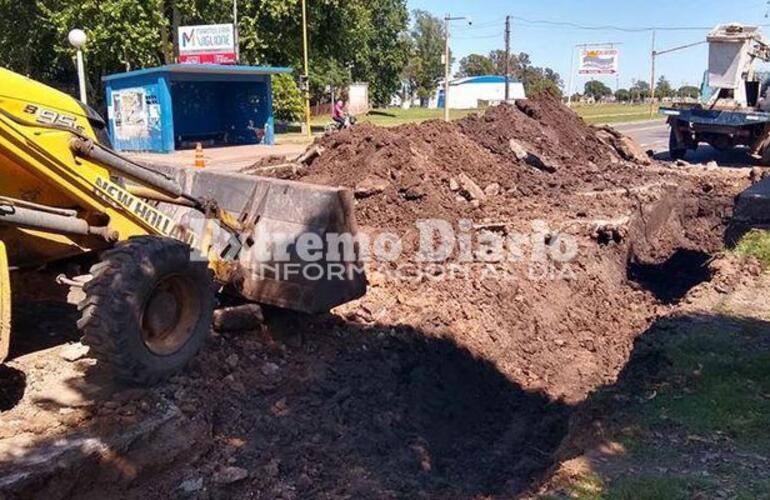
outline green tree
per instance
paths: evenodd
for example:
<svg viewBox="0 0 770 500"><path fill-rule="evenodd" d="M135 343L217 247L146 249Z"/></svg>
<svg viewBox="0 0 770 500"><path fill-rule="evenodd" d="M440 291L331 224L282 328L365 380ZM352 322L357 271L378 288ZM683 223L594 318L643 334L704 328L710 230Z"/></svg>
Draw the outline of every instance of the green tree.
<svg viewBox="0 0 770 500"><path fill-rule="evenodd" d="M497 49L490 52L488 57L495 69L494 74L499 75L505 75L505 59L506 51ZM515 74L520 67L519 58L516 54L511 53L509 56L509 67L511 74ZM524 53L527 62L529 60L529 56Z"/></svg>
<svg viewBox="0 0 770 500"><path fill-rule="evenodd" d="M304 101L302 93L294 78L288 74L278 74L272 76L273 92L273 105L275 118L280 120L289 121L297 121L301 120L304 114Z"/></svg>
<svg viewBox="0 0 770 500"><path fill-rule="evenodd" d="M408 36L409 15L406 5L406 0L368 0L365 4L367 5L371 23L365 60L357 63L353 69L353 78L370 83L370 97L373 103L378 106L386 106L401 87L401 74L409 59L411 46Z"/></svg>
<svg viewBox="0 0 770 500"><path fill-rule="evenodd" d="M471 54L461 59L459 65L459 70L456 76L459 77L465 77L487 75L494 75L499 74L495 65L489 57L479 54Z"/></svg>
<svg viewBox="0 0 770 500"><path fill-rule="evenodd" d="M655 93L656 97L661 98L672 97L674 93L673 89L669 81L664 77L666 76L661 75L656 85L655 89Z"/></svg>
<svg viewBox="0 0 770 500"><path fill-rule="evenodd" d="M635 81L631 87L630 90L631 97L633 101L638 101L646 98L650 96L650 85L645 81Z"/></svg>
<svg viewBox="0 0 770 500"><path fill-rule="evenodd" d="M180 25L230 22L232 18L232 2L218 0L0 0L0 64L49 83L75 82L72 60L75 51L67 44L66 35L73 26L83 28L90 37L85 52L91 90L100 93L102 75L157 65L174 61L174 28ZM408 13L404 0L316 0L308 3L311 70L317 82L330 75L338 81L342 70L351 78L369 81L374 102L386 100L399 87L401 70L407 62L408 48L404 35L408 27ZM302 67L301 0L261 0L240 3L239 32L242 63Z"/></svg>
<svg viewBox="0 0 770 500"><path fill-rule="evenodd" d="M421 105L425 106L434 93L439 82L444 76L444 65L442 61L445 43L445 29L440 19L425 11L417 10L413 12L414 22L411 34L412 40L412 62L406 67L406 78L412 94L416 94L421 101Z"/></svg>
<svg viewBox="0 0 770 500"><path fill-rule="evenodd" d="M550 68L533 66L529 55L525 53L511 54L508 60L510 75L524 85L526 93L533 95L544 91L548 91L560 96L563 82L559 74ZM505 75L506 65L505 50L493 50L486 56L475 54L461 60L461 74L466 72L468 76L482 74ZM463 61L466 61L467 69L463 67Z"/></svg>
<svg viewBox="0 0 770 500"><path fill-rule="evenodd" d="M612 95L612 90L605 84L597 80L591 80L585 83L584 90L585 95L593 98L598 101L605 97Z"/></svg>
<svg viewBox="0 0 770 500"><path fill-rule="evenodd" d="M693 86L686 85L679 88L676 93L678 97L685 98L692 98L697 99L700 94L700 88Z"/></svg>
<svg viewBox="0 0 770 500"><path fill-rule="evenodd" d="M631 100L631 94L629 90L627 89L618 89L614 94L617 101L622 102L627 102Z"/></svg>

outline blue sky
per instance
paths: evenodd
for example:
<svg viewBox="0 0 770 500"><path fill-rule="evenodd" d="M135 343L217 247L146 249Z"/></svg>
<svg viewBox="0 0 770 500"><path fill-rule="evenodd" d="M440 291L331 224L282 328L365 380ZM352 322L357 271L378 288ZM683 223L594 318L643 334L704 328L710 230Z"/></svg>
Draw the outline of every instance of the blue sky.
<svg viewBox="0 0 770 500"><path fill-rule="evenodd" d="M656 27L712 27L716 24L735 21L750 24L770 24L770 18L764 18L768 8L767 0L645 0L632 2L617 0L408 0L409 10L422 9L441 17L446 13L456 16L472 16L473 25L458 21L452 25L452 49L457 60L471 53L484 53L503 47L504 16L508 14L526 19L576 23L585 26ZM601 77L613 90L618 82L621 87L628 87L633 80L650 80L651 32L624 32L606 29L592 31L530 23L523 20L514 19L512 29L512 51L529 53L534 65L550 66L561 74L566 86L568 82L571 51L576 44L598 42L617 42L621 51L619 78ZM659 56L656 63L656 75L665 75L675 88L687 83L699 86L707 60L707 45L701 45L694 48ZM659 50L705 40L708 29L657 31L655 47ZM575 89L580 91L586 79L575 77ZM770 39L770 26L763 30Z"/></svg>

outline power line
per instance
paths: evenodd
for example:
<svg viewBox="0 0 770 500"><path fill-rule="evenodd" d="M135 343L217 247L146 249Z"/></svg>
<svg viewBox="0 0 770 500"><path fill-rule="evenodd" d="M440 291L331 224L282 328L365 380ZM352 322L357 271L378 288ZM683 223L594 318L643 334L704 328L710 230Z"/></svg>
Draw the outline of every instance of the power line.
<svg viewBox="0 0 770 500"><path fill-rule="evenodd" d="M511 16L515 19L525 23L536 25L543 25L563 27L568 27L581 30L594 31L615 31L639 33L640 32L663 31L707 31L713 29L713 26L706 27L686 26L669 26L627 27L612 25L583 25L576 23L564 21L554 21L538 19L531 19L518 16ZM764 24L760 27L768 27L768 24Z"/></svg>
<svg viewBox="0 0 770 500"><path fill-rule="evenodd" d="M485 39L498 38L502 36L503 34L502 32L498 32L498 33L486 35L466 36L454 36L453 39L466 40L476 40Z"/></svg>

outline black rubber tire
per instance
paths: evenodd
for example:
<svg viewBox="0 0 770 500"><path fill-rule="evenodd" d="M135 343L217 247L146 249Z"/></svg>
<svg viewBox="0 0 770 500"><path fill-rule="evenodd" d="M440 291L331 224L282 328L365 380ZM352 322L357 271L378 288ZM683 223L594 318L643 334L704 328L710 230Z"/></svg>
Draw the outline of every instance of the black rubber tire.
<svg viewBox="0 0 770 500"><path fill-rule="evenodd" d="M215 290L213 276L204 259L191 259L192 253L189 246L174 239L148 236L134 238L121 242L101 255L101 261L90 268L90 273L93 277L84 287L85 299L78 305L82 315L78 325L83 337L83 343L89 346L91 355L109 367L115 378L126 383L142 385L153 385L165 380L181 370L199 351L210 331L215 300ZM185 284L182 300L174 302L177 313L170 323L179 335L179 346L172 346L176 351L159 353L152 350L146 338L147 332L145 313L160 284L170 281Z"/></svg>
<svg viewBox="0 0 770 500"><path fill-rule="evenodd" d="M669 140L669 154L670 158L674 161L684 159L686 154L687 150L686 148L680 148L678 142L675 131L672 126L670 133Z"/></svg>

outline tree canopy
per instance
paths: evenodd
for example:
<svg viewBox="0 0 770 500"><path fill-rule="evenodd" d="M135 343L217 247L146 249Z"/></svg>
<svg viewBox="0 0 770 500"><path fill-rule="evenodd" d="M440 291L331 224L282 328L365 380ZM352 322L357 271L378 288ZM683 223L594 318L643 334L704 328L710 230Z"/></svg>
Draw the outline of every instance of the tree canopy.
<svg viewBox="0 0 770 500"><path fill-rule="evenodd" d="M677 90L677 96L684 98L698 98L700 94L700 90L697 86L684 85Z"/></svg>
<svg viewBox="0 0 770 500"><path fill-rule="evenodd" d="M620 102L627 102L631 100L631 94L628 89L624 89L622 88L615 91L614 95L616 100Z"/></svg>
<svg viewBox="0 0 770 500"><path fill-rule="evenodd" d="M644 99L650 96L650 86L648 82L639 80L634 82L630 89L631 99L635 101L639 100Z"/></svg>
<svg viewBox="0 0 770 500"><path fill-rule="evenodd" d="M533 66L529 55L523 52L518 54L511 54L509 60L510 76L522 82L528 95L547 90L560 94L562 83L560 75L550 68L538 67ZM488 55L472 54L461 59L459 70L456 76L460 77L486 75L505 75L505 50L493 50Z"/></svg>
<svg viewBox="0 0 770 500"><path fill-rule="evenodd" d="M413 13L413 27L411 31L411 56L409 62L404 71L404 76L411 94L419 97L422 103L426 102L434 93L439 81L443 79L445 67L442 61L444 56L446 31L441 20L425 11L417 10Z"/></svg>
<svg viewBox="0 0 770 500"><path fill-rule="evenodd" d="M87 31L89 41L84 50L90 86L97 96L102 75L174 62L174 30L179 25L232 22L232 4L219 0L24 0L0 0L0 64L13 70L55 85L75 79L72 61L74 52L67 42L67 33L76 26ZM326 85L357 80L370 82L371 98L376 103L385 103L399 87L401 72L409 55L405 34L408 28L408 13L405 0L316 0L308 3L311 80L315 94L322 92ZM301 0L260 0L241 3L239 21L241 63L302 67Z"/></svg>
<svg viewBox="0 0 770 500"><path fill-rule="evenodd" d="M471 54L461 59L459 63L459 70L456 76L459 77L468 77L494 74L498 74L497 68L490 58L486 56L478 54Z"/></svg>
<svg viewBox="0 0 770 500"><path fill-rule="evenodd" d="M664 77L666 76L661 75L656 85L655 89L655 93L656 97L660 98L671 97L674 95L674 91L669 81Z"/></svg>
<svg viewBox="0 0 770 500"><path fill-rule="evenodd" d="M586 82L584 88L584 94L589 97L591 97L598 101L605 97L609 96L613 94L612 90L605 84L603 82L596 80L591 80Z"/></svg>

